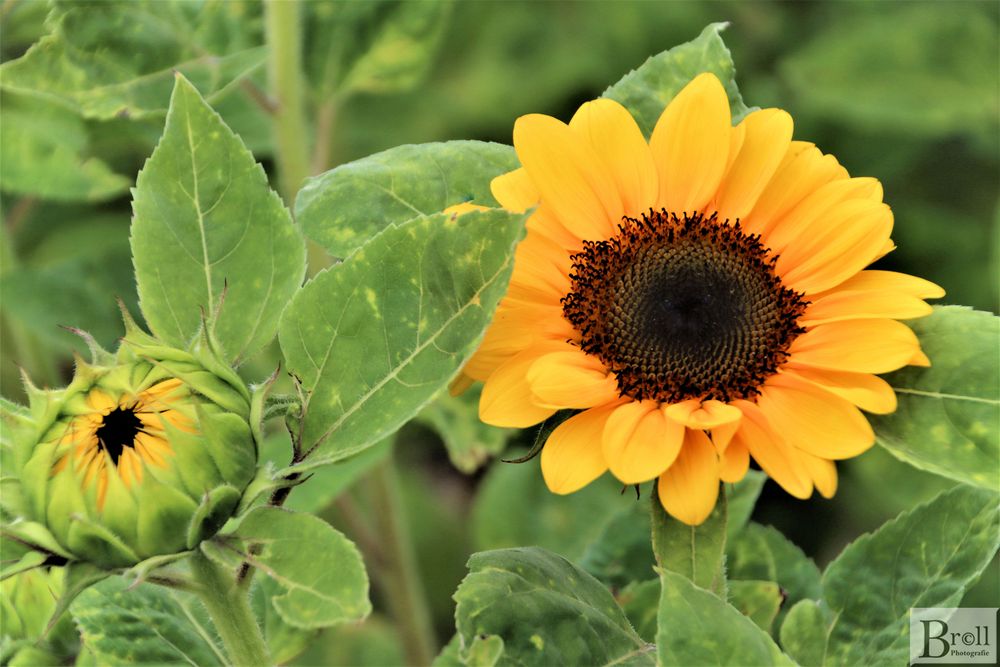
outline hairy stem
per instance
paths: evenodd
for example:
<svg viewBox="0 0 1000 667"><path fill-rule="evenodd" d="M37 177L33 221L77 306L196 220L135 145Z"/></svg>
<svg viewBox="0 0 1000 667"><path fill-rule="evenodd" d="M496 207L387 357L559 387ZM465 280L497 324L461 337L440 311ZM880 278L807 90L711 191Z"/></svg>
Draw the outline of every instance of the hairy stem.
<svg viewBox="0 0 1000 667"><path fill-rule="evenodd" d="M266 40L270 50L268 75L271 95L276 105L273 117L273 127L276 144L276 157L279 175L279 188L285 203L291 206L302 183L309 175L308 134L304 109L304 80L302 62L302 34L301 15L302 3L291 0L265 0Z"/></svg>
<svg viewBox="0 0 1000 667"><path fill-rule="evenodd" d="M385 562L383 582L392 614L400 627L406 659L409 665L421 666L430 664L435 656L437 647L432 627L429 608L418 570L412 543L403 515L404 509L392 457L378 466L372 473L373 508L383 542Z"/></svg>
<svg viewBox="0 0 1000 667"><path fill-rule="evenodd" d="M238 667L246 666L257 667L273 664L262 635L251 610L246 590L237 586L233 574L214 563L197 550L191 558L191 572L198 586L197 591L209 614L221 638L227 654L232 664Z"/></svg>

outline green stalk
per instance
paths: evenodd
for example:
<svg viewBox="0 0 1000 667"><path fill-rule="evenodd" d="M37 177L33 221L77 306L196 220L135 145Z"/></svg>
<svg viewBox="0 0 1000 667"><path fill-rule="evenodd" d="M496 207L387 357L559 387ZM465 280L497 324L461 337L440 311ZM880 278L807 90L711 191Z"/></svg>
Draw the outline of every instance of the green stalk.
<svg viewBox="0 0 1000 667"><path fill-rule="evenodd" d="M197 592L205 606L219 634L231 663L235 666L260 667L273 664L262 635L250 607L247 592L238 586L232 574L211 561L198 550L191 558L191 572L198 587Z"/></svg>
<svg viewBox="0 0 1000 667"><path fill-rule="evenodd" d="M407 665L420 666L429 665L435 657L437 648L428 604L418 570L412 543L403 515L403 504L399 489L399 481L391 458L378 466L372 473L373 508L384 547L385 567L382 578L387 600L400 629Z"/></svg>
<svg viewBox="0 0 1000 667"><path fill-rule="evenodd" d="M276 103L273 121L280 191L285 203L291 206L300 187L309 174L308 134L304 106L304 79L302 61L302 32L301 11L302 3L297 0L265 0L266 40L270 51L268 72L271 93Z"/></svg>

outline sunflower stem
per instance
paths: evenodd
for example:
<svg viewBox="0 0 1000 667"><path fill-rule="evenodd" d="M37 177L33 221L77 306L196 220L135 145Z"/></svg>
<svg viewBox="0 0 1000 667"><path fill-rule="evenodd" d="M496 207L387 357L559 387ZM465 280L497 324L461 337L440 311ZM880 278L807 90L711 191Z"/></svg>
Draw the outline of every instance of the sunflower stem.
<svg viewBox="0 0 1000 667"><path fill-rule="evenodd" d="M191 571L197 585L197 591L211 618L222 641L231 663L237 667L248 666L256 667L273 664L261 632L250 607L247 591L238 586L232 573L214 563L198 550L191 557Z"/></svg>
<svg viewBox="0 0 1000 667"><path fill-rule="evenodd" d="M393 615L400 627L407 664L417 666L429 665L435 657L437 646L432 626L429 607L419 574L412 542L405 520L403 504L399 489L399 483L392 456L376 468L372 474L373 508L379 531L384 542L385 567L383 580L387 599Z"/></svg>
<svg viewBox="0 0 1000 667"><path fill-rule="evenodd" d="M296 195L302 183L309 175L309 158L307 128L304 106L304 95L305 89L302 62L302 34L301 13L302 3L290 0L265 0L266 40L270 50L268 74L271 94L277 106L272 117L279 179L279 190L287 205L292 206Z"/></svg>

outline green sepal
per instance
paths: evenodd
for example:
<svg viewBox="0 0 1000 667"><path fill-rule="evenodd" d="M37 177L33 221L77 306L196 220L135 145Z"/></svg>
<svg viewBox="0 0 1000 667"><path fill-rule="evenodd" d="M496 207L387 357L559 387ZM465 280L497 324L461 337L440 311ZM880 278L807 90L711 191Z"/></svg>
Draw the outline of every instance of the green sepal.
<svg viewBox="0 0 1000 667"><path fill-rule="evenodd" d="M205 449L226 482L240 489L244 488L253 477L256 469L256 446L250 426L246 420L234 414L218 411L208 406L199 406L198 411L200 425Z"/></svg>
<svg viewBox="0 0 1000 667"><path fill-rule="evenodd" d="M197 511L197 503L181 491L154 478L145 479L138 490L137 537L137 546L139 553L145 557L154 555L182 551L185 547L190 517ZM142 559L136 558L129 565Z"/></svg>
<svg viewBox="0 0 1000 667"><path fill-rule="evenodd" d="M64 569L63 591L57 601L47 625L47 629L53 628L58 622L64 613L79 594L92 585L108 577L110 573L93 564L77 561L69 563Z"/></svg>
<svg viewBox="0 0 1000 667"><path fill-rule="evenodd" d="M67 545L73 553L86 554L88 561L107 569L111 569L128 566L141 559L136 552L131 548L117 535L107 527L88 518L78 515L73 517L69 525L67 537Z"/></svg>
<svg viewBox="0 0 1000 667"><path fill-rule="evenodd" d="M19 559L9 565L4 566L0 571L0 581L36 568L40 566L48 559L48 555L42 552L36 551L28 551L22 555ZM5 552L4 557L4 562L8 562L8 556Z"/></svg>
<svg viewBox="0 0 1000 667"><path fill-rule="evenodd" d="M234 487L226 485L215 488L205 494L189 525L187 535L187 549L193 549L203 540L213 535L222 527L238 505L241 497L240 491Z"/></svg>
<svg viewBox="0 0 1000 667"><path fill-rule="evenodd" d="M0 531L0 537L5 538L4 541L13 541L30 548L52 553L68 559L71 557L69 552L65 550L46 527L40 523L23 519L1 526ZM3 549L4 553L9 553L6 544Z"/></svg>

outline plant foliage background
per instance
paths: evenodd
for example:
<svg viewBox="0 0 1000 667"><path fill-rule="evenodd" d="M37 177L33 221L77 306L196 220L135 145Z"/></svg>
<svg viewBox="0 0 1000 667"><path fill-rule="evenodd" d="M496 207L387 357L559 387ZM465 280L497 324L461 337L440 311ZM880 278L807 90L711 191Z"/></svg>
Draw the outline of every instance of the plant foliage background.
<svg viewBox="0 0 1000 667"><path fill-rule="evenodd" d="M996 313L998 300L1000 143L1000 10L995 3L493 2L424 3L385 1L307 4L304 46L310 176L361 158L332 181L310 180L293 209L299 226L333 256L345 257L387 222L413 217L379 187L380 165L391 159L425 175L435 160L472 165L456 188L484 188L490 178L473 173L485 160L494 174L512 167L512 153L483 154L451 144L438 154L400 155L400 145L469 138L508 144L514 118L533 111L564 118L655 53L695 38L710 22L731 21L724 37L737 68L736 81L747 105L788 108L796 121L795 135L837 156L852 174L879 177L896 216L896 250L881 266L926 277L947 289L946 301ZM178 163L166 151L186 147L165 137L163 155L134 180L161 137L177 69L218 113L288 199L288 186L275 181L275 149L268 107L264 22L257 2L81 2L10 0L0 8L0 185L3 197L1 394L23 401L19 366L40 385L59 386L72 372L72 354L86 348L61 326L88 330L107 347L122 333L115 296L138 314L138 297L155 304L149 265L176 272L164 280L185 281L184 257L170 257L147 234L135 249L138 283L134 279L129 235L133 195L136 224L161 225L162 201L184 206L182 192L144 188L143 177L164 186ZM535 464L507 465L495 460L530 447L534 433L505 432L477 423L474 393L460 398L440 397L398 433L344 463L315 470L315 477L291 495L286 507L316 513L358 543L371 579L373 612L363 623L307 632L286 627L262 598L258 606L276 658L304 664L394 664L403 661L397 589L381 573L394 566L381 545L387 534L409 534L436 641L446 645L457 628L466 641L461 659L488 663L507 648L475 636L499 633L508 612L489 607L475 628L467 618L497 581L480 577L481 570L514 568L520 558L564 581L563 596L576 596L596 610L609 603L608 589L577 581L544 551L472 553L534 544L566 557L610 587L632 624L611 613L592 620L603 641L588 658L611 661L656 638L656 621L645 616L660 588L649 569L648 527L632 520L647 507L607 479L567 498L548 494ZM991 530L973 494L930 464L919 470L878 448L841 465L842 485L834 500L791 501L772 483L753 482L729 504L731 531L727 558L732 598L764 630L823 628L812 600L821 594L847 607L832 644L841 663L886 659L891 641L858 647L849 634L877 621L878 610L851 613L838 573L879 554L878 538L854 545L820 580L820 571L861 534L947 490L954 505L931 506L882 530L921 526L927 544L962 539L941 512L963 506L962 520ZM294 300L278 334L292 371L317 393L332 370L304 368L309 343L295 337L316 309L337 307L313 296ZM280 355L272 331L241 331L219 328L246 381L258 383L273 372ZM74 617L89 649L106 658L121 648L102 644L101 627L110 620L94 611L124 598L121 590L103 585L77 598ZM336 418L348 441L378 441L399 424L379 423L377 404ZM395 456L394 491L405 509L402 525L387 525L369 470ZM224 206L253 206L270 226L257 232L279 244L290 221L275 196L255 202L232 192ZM970 370L996 364L995 338L942 343L943 354L964 353ZM272 267L273 301L245 306L281 309L304 270L292 262ZM962 606L996 606L999 568L995 562L961 600ZM184 601L145 586L135 633L154 611L171 616ZM218 662L217 649L180 625L175 638L200 665ZM220 131L181 88L189 131ZM288 465L288 436L276 427L264 453L278 469ZM434 213L446 204L429 184L402 196ZM888 447L907 460L907 434L887 431ZM811 661L790 632L784 650L803 663ZM696 607L706 618L728 612L706 597ZM957 564L955 577L971 586L978 566ZM733 620L745 649L757 630ZM660 654L662 663L691 661L696 653ZM323 235L332 214L349 234ZM635 584L629 574L644 566L651 580ZM461 251L442 240L441 256L458 258ZM176 322L179 341L198 324ZM757 648L764 661L776 647L763 641ZM659 600L660 616L672 613L668 596ZM245 149L233 140L230 159L240 159ZM689 613L676 612L676 623L697 623ZM226 271L245 270L237 252ZM881 581L854 582L878 594ZM399 259L375 256L363 261L386 264ZM777 607L777 584L789 597ZM170 330L167 322L147 322L159 331ZM456 643L444 659L460 660ZM312 245L311 263L324 251Z"/></svg>

